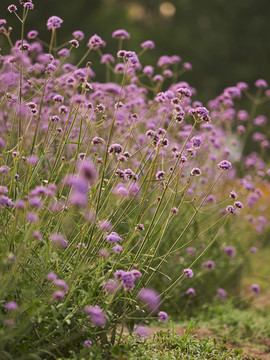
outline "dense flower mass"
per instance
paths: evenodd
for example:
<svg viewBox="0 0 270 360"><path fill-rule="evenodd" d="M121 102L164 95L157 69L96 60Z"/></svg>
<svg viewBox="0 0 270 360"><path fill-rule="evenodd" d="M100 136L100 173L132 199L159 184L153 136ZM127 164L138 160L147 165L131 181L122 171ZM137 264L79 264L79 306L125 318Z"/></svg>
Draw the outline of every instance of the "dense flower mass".
<svg viewBox="0 0 270 360"><path fill-rule="evenodd" d="M259 107L270 99L267 81L260 78L250 89L245 82L230 86L219 95L205 104L198 100L195 89L184 79L184 73L193 67L178 56L165 54L151 63L145 63L144 53L156 47L152 39L142 42L138 53L121 47L131 35L124 29L113 31L110 52L101 51L107 44L98 34L91 36L86 46L82 42L86 34L76 29L64 45L58 45L60 34L56 33L63 23L62 18L51 16L46 23L51 39L48 46L38 39L38 30L31 30L13 45L9 37L8 20L0 19L0 36L6 36L12 49L6 54L0 49L0 201L1 223L0 246L0 320L4 335L0 345L12 359L20 358L22 349L43 348L54 358L68 356L82 346L81 358L89 356L87 352L101 346L106 348L121 325L143 337L149 333L145 325L151 318L165 323L172 311L193 311L207 301L220 301L230 297L240 285L248 260L248 254L254 258L260 256L262 244L269 222L269 207L270 179L268 118ZM21 13L31 15L32 1L21 1L21 10L10 4L6 15L15 17ZM256 100L252 113L246 110L245 95ZM74 64L78 46L86 48L84 58ZM249 284L250 292L257 294L265 285ZM99 67L105 71L108 82L98 80Z"/></svg>

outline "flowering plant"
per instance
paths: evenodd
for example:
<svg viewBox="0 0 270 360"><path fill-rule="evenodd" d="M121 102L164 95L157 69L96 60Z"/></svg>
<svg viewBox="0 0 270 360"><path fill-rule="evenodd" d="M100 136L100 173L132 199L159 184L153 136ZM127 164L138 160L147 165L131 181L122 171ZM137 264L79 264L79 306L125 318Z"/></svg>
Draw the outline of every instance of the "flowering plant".
<svg viewBox="0 0 270 360"><path fill-rule="evenodd" d="M246 153L246 145L251 128L264 126L267 120L263 115L255 117L256 106L269 99L266 81L256 81L257 95L253 98L244 82L226 89L222 94L205 106L194 99L195 89L178 77L192 67L187 62L180 67L181 59L177 56L162 56L157 62L158 71L151 65L142 65L141 55L155 46L151 40L141 43L141 53L119 49L116 56L102 53L106 42L96 34L90 37L85 55L75 66L67 60L84 39L83 31L75 31L67 46L56 47L56 34L64 20L56 16L48 18L47 27L51 32L51 43L43 49L36 30L24 33L25 19L34 6L31 1L21 2L23 13L21 18L14 4L7 9L22 22L22 38L13 44L6 19L0 19L1 33L6 36L11 46L9 55L0 54L1 105L0 112L0 178L0 201L2 225L0 248L0 299L1 303L0 320L2 325L0 351L18 357L21 351L42 356L46 353L66 355L68 351L81 348L85 351L94 344L113 345L119 325L138 330L150 319L167 320L166 303L171 295L180 302L188 296L226 297L224 274L230 271L234 278L246 257L245 249L256 249L257 233L262 234L266 224L267 204L263 198L269 190L269 171L263 155L269 144L264 132L255 132L252 139L261 145L262 152ZM95 64L89 63L93 50L99 54L101 64L106 67L107 81L102 83L95 80ZM236 102L245 94L252 98L254 106L250 114L243 110L235 111ZM125 29L113 31L113 37L122 44L131 36ZM244 227L256 230L249 240L242 242L241 234ZM163 81L172 78L174 82L165 90ZM213 273L216 279L207 287ZM260 289L252 284L255 293Z"/></svg>

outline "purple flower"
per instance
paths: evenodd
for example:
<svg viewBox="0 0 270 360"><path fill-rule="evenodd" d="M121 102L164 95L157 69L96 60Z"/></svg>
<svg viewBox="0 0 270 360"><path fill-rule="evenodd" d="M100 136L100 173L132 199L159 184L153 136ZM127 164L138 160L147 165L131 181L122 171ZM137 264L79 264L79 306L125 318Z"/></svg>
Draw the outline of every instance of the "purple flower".
<svg viewBox="0 0 270 360"><path fill-rule="evenodd" d="M161 310L158 314L159 318L159 321L164 322L166 322L168 319L168 314L166 312L162 311Z"/></svg>
<svg viewBox="0 0 270 360"><path fill-rule="evenodd" d="M224 289L220 288L217 289L217 294L222 300L226 299L227 295L227 293Z"/></svg>
<svg viewBox="0 0 270 360"><path fill-rule="evenodd" d="M255 82L255 86L261 88L259 87L263 88L267 88L268 86L267 82L263 79L259 79Z"/></svg>
<svg viewBox="0 0 270 360"><path fill-rule="evenodd" d="M138 295L138 299L145 304L147 308L150 312L155 311L157 310L160 305L160 297L159 293L155 290L149 288L145 288L141 290Z"/></svg>
<svg viewBox="0 0 270 360"><path fill-rule="evenodd" d="M88 183L92 185L94 183L97 176L97 172L96 169L93 164L90 160L86 160L78 162L78 166L77 167L80 174Z"/></svg>
<svg viewBox="0 0 270 360"><path fill-rule="evenodd" d="M117 144L113 144L109 147L108 152L110 155L115 154L121 154L123 150L123 147L121 145Z"/></svg>
<svg viewBox="0 0 270 360"><path fill-rule="evenodd" d="M196 292L193 288L189 288L186 292L187 296L188 295L196 296Z"/></svg>
<svg viewBox="0 0 270 360"><path fill-rule="evenodd" d="M107 293L111 294L115 294L119 288L120 286L118 282L114 280L110 279L105 281L103 287L104 285L104 289Z"/></svg>
<svg viewBox="0 0 270 360"><path fill-rule="evenodd" d="M9 311L14 311L18 310L19 306L18 305L15 301L9 301L11 302L7 302L5 305L5 309Z"/></svg>
<svg viewBox="0 0 270 360"><path fill-rule="evenodd" d="M171 62L174 64L180 63L181 61L181 57L177 55L172 55L171 58Z"/></svg>
<svg viewBox="0 0 270 360"><path fill-rule="evenodd" d="M169 56L165 55L163 56L161 56L158 60L157 65L160 67L167 67L172 64L171 58Z"/></svg>
<svg viewBox="0 0 270 360"><path fill-rule="evenodd" d="M105 144L105 140L102 138L98 137L94 137L91 142L93 144L91 145Z"/></svg>
<svg viewBox="0 0 270 360"><path fill-rule="evenodd" d="M17 11L17 7L13 4L9 5L7 9L10 13L15 12Z"/></svg>
<svg viewBox="0 0 270 360"><path fill-rule="evenodd" d="M119 254L120 253L124 250L123 249L121 245L117 244L112 248L114 252Z"/></svg>
<svg viewBox="0 0 270 360"><path fill-rule="evenodd" d="M154 68L152 66L148 65L149 66L145 66L143 70L143 73L149 77L152 75L153 75L154 71Z"/></svg>
<svg viewBox="0 0 270 360"><path fill-rule="evenodd" d="M227 212L233 214L235 214L235 209L232 205L228 205L226 209Z"/></svg>
<svg viewBox="0 0 270 360"><path fill-rule="evenodd" d="M85 340L83 344L83 346L87 347L91 347L93 343L92 342L91 340Z"/></svg>
<svg viewBox="0 0 270 360"><path fill-rule="evenodd" d="M115 61L114 57L110 54L103 54L101 58L100 64L101 62L101 64L108 63L114 63Z"/></svg>
<svg viewBox="0 0 270 360"><path fill-rule="evenodd" d="M239 201L235 201L237 202L234 202L234 204L237 208L241 209L245 206Z"/></svg>
<svg viewBox="0 0 270 360"><path fill-rule="evenodd" d="M138 224L137 227L139 230L144 231L145 229L145 228L143 224Z"/></svg>
<svg viewBox="0 0 270 360"><path fill-rule="evenodd" d="M139 336L141 337L145 337L149 335L149 328L147 326L143 325L139 325L135 327L134 332L135 333Z"/></svg>
<svg viewBox="0 0 270 360"><path fill-rule="evenodd" d="M51 272L46 275L46 279L49 281L53 281L59 278L58 277L54 272L53 272Z"/></svg>
<svg viewBox="0 0 270 360"><path fill-rule="evenodd" d="M217 165L219 169L224 170L231 170L232 168L232 166L230 162L226 160L221 161L218 165Z"/></svg>
<svg viewBox="0 0 270 360"><path fill-rule="evenodd" d="M192 65L190 63L186 62L184 64L183 62L183 67L187 70L192 70Z"/></svg>
<svg viewBox="0 0 270 360"><path fill-rule="evenodd" d="M184 269L183 272L186 277L192 278L194 275L193 270L188 268L186 269Z"/></svg>
<svg viewBox="0 0 270 360"><path fill-rule="evenodd" d="M193 168L190 173L191 176L200 176L201 174L201 170L198 168Z"/></svg>
<svg viewBox="0 0 270 360"><path fill-rule="evenodd" d="M64 299L65 295L65 293L63 291L59 290L57 292L56 290L53 294L53 299L57 300L60 299L58 300Z"/></svg>
<svg viewBox="0 0 270 360"><path fill-rule="evenodd" d="M26 217L30 224L31 223L37 223L38 221L38 217L35 213L31 212L28 212L26 215Z"/></svg>
<svg viewBox="0 0 270 360"><path fill-rule="evenodd" d="M108 232L112 229L112 225L110 221L106 220L103 220L101 221L99 226L101 230L108 231Z"/></svg>
<svg viewBox="0 0 270 360"><path fill-rule="evenodd" d="M190 90L187 88L179 88L178 87L177 92L183 96L187 97L191 97L191 95L192 95Z"/></svg>
<svg viewBox="0 0 270 360"><path fill-rule="evenodd" d="M23 4L24 8L26 8L30 10L33 10L34 8L34 4L31 2L26 2Z"/></svg>
<svg viewBox="0 0 270 360"><path fill-rule="evenodd" d="M203 263L202 266L204 269L213 270L215 267L214 261L210 260L208 261Z"/></svg>
<svg viewBox="0 0 270 360"><path fill-rule="evenodd" d="M191 115L193 115L197 114L199 120L206 122L211 122L211 119L209 115L209 111L204 107L198 106L200 107L194 108L192 108L187 112Z"/></svg>
<svg viewBox="0 0 270 360"><path fill-rule="evenodd" d="M260 288L258 284L252 284L250 288L251 290L257 294L260 292Z"/></svg>
<svg viewBox="0 0 270 360"><path fill-rule="evenodd" d="M125 30L124 29L120 29L115 31L112 33L112 38L113 38L122 39L120 40L128 39L130 38L130 34Z"/></svg>
<svg viewBox="0 0 270 360"><path fill-rule="evenodd" d="M101 47L103 47L107 44L101 39L101 37L96 34L94 34L89 40L87 46L91 48L92 49L96 50Z"/></svg>
<svg viewBox="0 0 270 360"><path fill-rule="evenodd" d="M231 191L230 194L230 196L231 198L236 200L238 197L238 196L235 191Z"/></svg>
<svg viewBox="0 0 270 360"><path fill-rule="evenodd" d="M195 138L194 136L191 140L193 147L198 148L200 148L202 144L202 142L201 138L195 136Z"/></svg>
<svg viewBox="0 0 270 360"><path fill-rule="evenodd" d="M163 171L158 171L156 174L156 180L162 180L165 174L165 172Z"/></svg>
<svg viewBox="0 0 270 360"><path fill-rule="evenodd" d="M8 188L5 186L0 186L0 194L6 195L8 192Z"/></svg>
<svg viewBox="0 0 270 360"><path fill-rule="evenodd" d="M60 17L56 16L52 16L48 19L47 23L47 26L48 30L51 30L55 29L60 28L62 23L63 23L63 21Z"/></svg>
<svg viewBox="0 0 270 360"><path fill-rule="evenodd" d="M105 325L106 321L106 318L104 313L102 309L97 305L93 306L86 306L84 309L85 313L88 315L90 315L91 320L94 324L98 326L102 326Z"/></svg>
<svg viewBox="0 0 270 360"><path fill-rule="evenodd" d="M79 41L84 39L84 33L82 31L78 30L77 30L73 32L72 35L75 39L79 40Z"/></svg>
<svg viewBox="0 0 270 360"><path fill-rule="evenodd" d="M123 286L125 290L133 290L135 286L135 284L134 283L136 279L141 277L142 275L139 270L133 269L135 270L124 272L126 271L121 270L117 270L114 274L114 275L116 279L120 279Z"/></svg>
<svg viewBox="0 0 270 360"><path fill-rule="evenodd" d="M65 235L63 235L59 233L54 233L50 235L50 239L52 243L58 245L59 247L66 248L68 245L68 243L64 236Z"/></svg>
<svg viewBox="0 0 270 360"><path fill-rule="evenodd" d="M122 239L118 234L119 233L114 232L110 233L110 234L106 236L106 240L111 243L119 242L123 240Z"/></svg>
<svg viewBox="0 0 270 360"><path fill-rule="evenodd" d="M42 205L42 201L38 196L34 196L34 197L29 198L29 205L33 206L31 207L40 208Z"/></svg>
<svg viewBox="0 0 270 360"><path fill-rule="evenodd" d="M61 288L62 288L63 291L67 292L69 288L69 287L65 281L60 279L55 279L53 280L55 285Z"/></svg>
<svg viewBox="0 0 270 360"><path fill-rule="evenodd" d="M223 250L230 258L234 258L235 256L235 248L232 246L225 246L223 249Z"/></svg>
<svg viewBox="0 0 270 360"><path fill-rule="evenodd" d="M143 41L145 42L141 43L141 47L144 49L154 49L155 47L155 43L153 41L149 40L146 40L148 41Z"/></svg>

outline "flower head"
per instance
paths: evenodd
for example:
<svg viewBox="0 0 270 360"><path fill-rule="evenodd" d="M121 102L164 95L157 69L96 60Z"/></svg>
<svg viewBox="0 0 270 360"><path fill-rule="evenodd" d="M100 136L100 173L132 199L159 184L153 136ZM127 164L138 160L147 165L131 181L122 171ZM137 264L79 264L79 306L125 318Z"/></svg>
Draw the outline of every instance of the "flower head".
<svg viewBox="0 0 270 360"><path fill-rule="evenodd" d="M166 322L168 319L168 314L166 312L162 311L161 310L158 314L159 318L159 321L164 322Z"/></svg>
<svg viewBox="0 0 270 360"><path fill-rule="evenodd" d="M229 161L225 160L222 161L217 165L219 169L224 170L230 170L232 169L232 165Z"/></svg>
<svg viewBox="0 0 270 360"><path fill-rule="evenodd" d="M87 347L91 347L93 343L92 342L91 340L85 340L83 344L83 346Z"/></svg>
<svg viewBox="0 0 270 360"><path fill-rule="evenodd" d="M17 7L13 4L12 4L7 7L9 8L7 8L10 13L15 12L17 11Z"/></svg>
<svg viewBox="0 0 270 360"><path fill-rule="evenodd" d="M47 21L47 26L48 30L52 30L55 29L60 28L62 23L63 23L63 21L60 17L56 16L51 16Z"/></svg>
<svg viewBox="0 0 270 360"><path fill-rule="evenodd" d="M195 290L193 288L189 288L186 292L187 296L188 295L196 296L197 295Z"/></svg>
<svg viewBox="0 0 270 360"><path fill-rule="evenodd" d="M121 39L121 40L128 39L130 38L130 34L125 30L124 29L120 29L115 31L112 33L112 38Z"/></svg>
<svg viewBox="0 0 270 360"><path fill-rule="evenodd" d="M146 40L148 41L143 41L145 42L141 43L141 47L144 49L154 49L155 47L155 43L153 41L149 40Z"/></svg>
<svg viewBox="0 0 270 360"><path fill-rule="evenodd" d="M102 326L105 325L106 321L106 318L104 313L102 309L97 305L93 306L86 306L84 309L85 313L88 315L90 315L91 320L94 324L98 326Z"/></svg>
<svg viewBox="0 0 270 360"><path fill-rule="evenodd" d="M188 269L184 269L183 272L186 277L192 278L194 274L192 269L186 268Z"/></svg>
<svg viewBox="0 0 270 360"><path fill-rule="evenodd" d="M158 308L160 304L160 296L158 292L156 290L148 288L144 288L139 292L138 297L139 300L144 303L149 311L156 311Z"/></svg>
<svg viewBox="0 0 270 360"><path fill-rule="evenodd" d="M19 306L18 305L15 301L9 301L11 302L7 302L5 305L5 309L9 311L13 311L18 310Z"/></svg>
<svg viewBox="0 0 270 360"><path fill-rule="evenodd" d="M101 47L103 47L107 44L101 39L101 37L96 34L94 34L89 40L87 46L91 48L92 49L96 50Z"/></svg>
<svg viewBox="0 0 270 360"><path fill-rule="evenodd" d="M260 288L258 284L252 284L250 288L251 290L257 294L260 292Z"/></svg>

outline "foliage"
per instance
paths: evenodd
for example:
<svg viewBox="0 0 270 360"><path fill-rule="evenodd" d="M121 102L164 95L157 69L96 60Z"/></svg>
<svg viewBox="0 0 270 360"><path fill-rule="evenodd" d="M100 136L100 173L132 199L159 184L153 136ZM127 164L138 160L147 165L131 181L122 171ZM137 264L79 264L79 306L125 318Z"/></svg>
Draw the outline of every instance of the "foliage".
<svg viewBox="0 0 270 360"><path fill-rule="evenodd" d="M86 348L118 351L116 344L123 340L123 329L142 335L151 320L167 321L166 312L174 302L176 311L178 306L191 300L196 307L206 300L225 299L231 288L239 287L244 267L248 266L248 254L255 255L258 244L258 234L263 234L267 224L269 183L270 172L265 159L265 151L269 146L265 130L258 130L252 137L255 152L246 155L246 147L254 128L263 129L268 122L263 115L257 116L257 108L269 100L268 82L260 78L249 93L246 82L227 88L206 107L191 98L196 91L179 77L191 68L189 63L180 64L179 57L161 56L158 61L158 73L152 66L142 67L140 59L156 45L151 40L141 45L141 53L123 50L123 42L131 35L125 30L116 31L112 35L119 48L116 57L103 53L104 40L96 34L89 39L85 53L76 65L72 65L72 56L84 36L82 32L73 33L74 40L57 47L56 36L64 21L55 15L46 21L51 37L49 44L37 39L37 32L26 33L25 24L33 4L21 1L21 9L9 8L21 23L21 39L13 44L6 21L1 19L1 30L11 46L10 54L1 54L1 86L0 117L1 125L0 204L1 208L0 277L1 356L8 358L64 358L79 351L88 352ZM216 351L215 344L192 342L188 351L200 354L202 345L210 355ZM94 81L98 55L106 75L106 83ZM244 95L252 101L251 113L241 108L238 102ZM184 352L188 338L175 340ZM259 293L259 284L250 284L252 292ZM165 81L171 81L166 91L161 91ZM174 346L164 333L165 343Z"/></svg>

